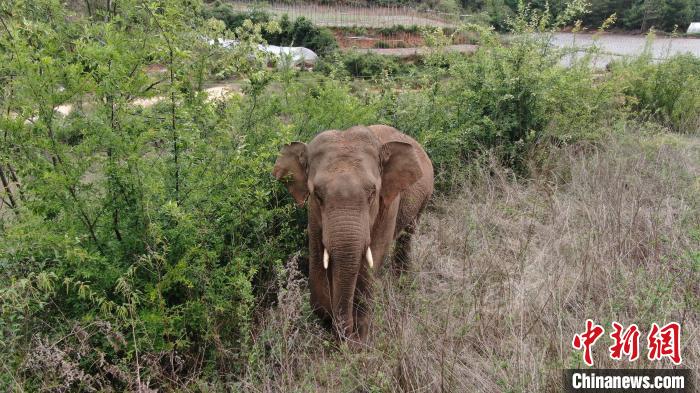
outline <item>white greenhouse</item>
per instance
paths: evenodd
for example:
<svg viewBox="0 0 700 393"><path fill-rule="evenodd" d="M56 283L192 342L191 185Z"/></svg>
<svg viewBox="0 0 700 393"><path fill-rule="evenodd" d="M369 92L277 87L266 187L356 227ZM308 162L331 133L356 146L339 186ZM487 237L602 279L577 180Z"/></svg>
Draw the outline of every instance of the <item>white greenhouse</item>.
<svg viewBox="0 0 700 393"><path fill-rule="evenodd" d="M700 35L700 22L694 22L690 24L687 31L687 34L698 35Z"/></svg>
<svg viewBox="0 0 700 393"><path fill-rule="evenodd" d="M316 53L309 49L304 47L290 47L270 45L263 45L257 45L259 50L267 54L268 60L276 60L277 68L284 68L298 66L307 68L312 67L316 64L318 57ZM230 48L238 45L238 41L218 38L217 40L207 39L210 45L218 44L225 48Z"/></svg>

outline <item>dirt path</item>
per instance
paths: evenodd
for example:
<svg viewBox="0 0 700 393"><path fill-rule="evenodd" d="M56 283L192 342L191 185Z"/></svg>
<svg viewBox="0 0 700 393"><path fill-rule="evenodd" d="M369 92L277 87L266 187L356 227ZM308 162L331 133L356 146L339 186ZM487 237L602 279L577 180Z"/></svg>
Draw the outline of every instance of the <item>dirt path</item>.
<svg viewBox="0 0 700 393"><path fill-rule="evenodd" d="M230 97L233 93L241 94L241 84L238 82L226 82L224 83L216 84L202 90L208 95L207 100L210 101L221 100ZM139 98L132 101L131 104L145 108L151 107L165 98L164 96L154 96L156 97L144 98ZM65 116L71 113L73 109L73 104L65 104L57 107L55 110Z"/></svg>
<svg viewBox="0 0 700 393"><path fill-rule="evenodd" d="M584 49L593 46L600 47L603 52L621 56L632 56L642 54L647 44L654 58L660 59L683 53L690 53L696 56L700 56L700 39L680 37L673 38L665 37L656 37L649 43L647 37L643 35L604 34L599 36L590 34L555 33L552 38L552 44L558 47L575 47Z"/></svg>
<svg viewBox="0 0 700 393"><path fill-rule="evenodd" d="M682 54L691 54L695 56L700 56L700 39L683 37L670 38L666 37L657 37L650 41L643 35L630 35L614 34L604 35L561 33L555 33L552 38L551 45L560 48L576 48L579 53L595 47L600 49L600 54L591 60L596 68L604 68L613 61L641 55L647 47L653 59L658 61ZM575 53L563 59L563 65L568 65L581 54Z"/></svg>
<svg viewBox="0 0 700 393"><path fill-rule="evenodd" d="M602 53L595 60L595 66L603 67L612 60L630 56L636 56L641 55L647 46L653 58L659 60L686 53L700 57L700 39L694 38L678 38L658 37L647 44L647 37L640 35L608 35L596 36L589 34L555 33L552 38L551 45L560 48L569 48L573 47L583 51L594 46L599 47ZM430 48L422 47L413 47L411 48L385 48L355 49L357 50L392 56L407 57L429 53ZM451 45L446 48L449 50L464 53L473 53L479 46L465 44L463 45ZM569 59L565 59L564 64L568 64Z"/></svg>

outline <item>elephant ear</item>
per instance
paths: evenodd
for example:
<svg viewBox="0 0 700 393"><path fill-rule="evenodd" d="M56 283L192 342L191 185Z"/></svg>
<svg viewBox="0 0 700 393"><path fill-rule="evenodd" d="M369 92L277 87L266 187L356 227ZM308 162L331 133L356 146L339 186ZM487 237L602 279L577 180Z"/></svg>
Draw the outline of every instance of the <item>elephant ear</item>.
<svg viewBox="0 0 700 393"><path fill-rule="evenodd" d="M394 141L385 143L382 147L381 151L382 163L382 178L381 197L385 204L390 204L399 193L405 190L413 184L422 176L422 172L418 158L414 148L411 144L403 142Z"/></svg>
<svg viewBox="0 0 700 393"><path fill-rule="evenodd" d="M286 145L282 148L274 166L272 173L273 176L284 184L299 206L303 205L309 193L307 183L306 160L306 144L299 142L293 142Z"/></svg>

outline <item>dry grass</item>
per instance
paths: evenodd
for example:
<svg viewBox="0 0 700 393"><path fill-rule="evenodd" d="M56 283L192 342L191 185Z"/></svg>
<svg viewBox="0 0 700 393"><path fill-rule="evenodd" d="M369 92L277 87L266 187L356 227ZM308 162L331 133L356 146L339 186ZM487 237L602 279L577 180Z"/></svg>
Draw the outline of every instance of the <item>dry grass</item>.
<svg viewBox="0 0 700 393"><path fill-rule="evenodd" d="M385 271L377 284L376 308L370 341L365 351L353 352L337 344L309 312L304 279L292 268L281 274L286 279L279 306L264 318L255 339L255 352L245 379L239 387L245 391L269 391L561 392L561 369L582 366L581 355L570 347L573 334L582 331L587 317L606 326L606 337L612 320L640 325L642 358L634 363L615 363L607 357L608 336L594 346L594 360L597 367L671 367L670 362L647 362L645 340L651 322L681 322L683 367L700 369L700 159L700 141L676 136L649 136L632 139L611 138L605 149L562 149L551 154L530 180L519 180L487 158L471 173L469 184L448 199L435 201L433 210L425 215L414 244L413 270L396 283Z"/></svg>

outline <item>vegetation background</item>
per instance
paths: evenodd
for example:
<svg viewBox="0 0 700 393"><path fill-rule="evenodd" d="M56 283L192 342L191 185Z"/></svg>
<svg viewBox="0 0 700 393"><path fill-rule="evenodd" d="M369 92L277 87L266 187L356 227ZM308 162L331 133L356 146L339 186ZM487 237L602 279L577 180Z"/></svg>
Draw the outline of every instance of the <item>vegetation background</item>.
<svg viewBox="0 0 700 393"><path fill-rule="evenodd" d="M587 317L608 326L613 320L644 325L673 321L682 322L684 367L698 369L700 289L700 144L700 59L685 54L657 63L648 52L595 70L596 48L564 66L566 52L549 46L550 33L573 23L589 7L578 1L556 11L521 3L504 23L516 38L505 42L490 28L474 23L459 29L473 35L480 46L472 56L445 51L454 36L439 29L421 30L432 50L411 65L387 58L338 52L326 31L301 20L277 20L269 17L232 19L200 1L125 0L66 5L57 0L0 2L0 179L2 183L0 215L0 387L10 391L465 391L561 391L560 368L581 366L581 357L568 345ZM304 265L305 214L269 174L281 144L308 139L322 130L374 123L391 124L422 142L437 169L438 194L420 229L413 270L396 282L381 271L373 337L364 351L351 352L320 327L308 307ZM323 60L315 72L273 67L258 46L266 41L317 44ZM241 91L216 100L205 92L211 81L228 78L239 84ZM209 37L238 40L231 50L209 44ZM604 345L595 348L596 365L611 366ZM642 360L613 366L667 367L671 364ZM56 109L71 103L67 115Z"/></svg>
<svg viewBox="0 0 700 393"><path fill-rule="evenodd" d="M595 31L613 14L617 17L610 25L609 29L639 33L648 31L653 28L659 31L673 32L674 31L685 32L690 23L700 21L700 0L590 0L590 12L580 16L583 26ZM424 10L423 16L428 17L432 12L435 17L472 22L486 23L493 26L500 31L507 32L510 28L506 20L518 14L519 0L329 0L314 2L308 2L292 0L279 0L257 3L261 5L269 4L290 7L318 4L322 6L334 7L368 7L378 12L385 7L392 9L403 8L419 12ZM533 9L550 12L553 17L562 16L566 11L568 2L563 0L552 1L537 0L528 2ZM221 12L233 5L237 9L241 1L254 5L250 0L243 0L228 2L219 0L213 3ZM324 8L331 12L333 8ZM344 12L350 11L344 8ZM368 14L366 18L372 17Z"/></svg>

